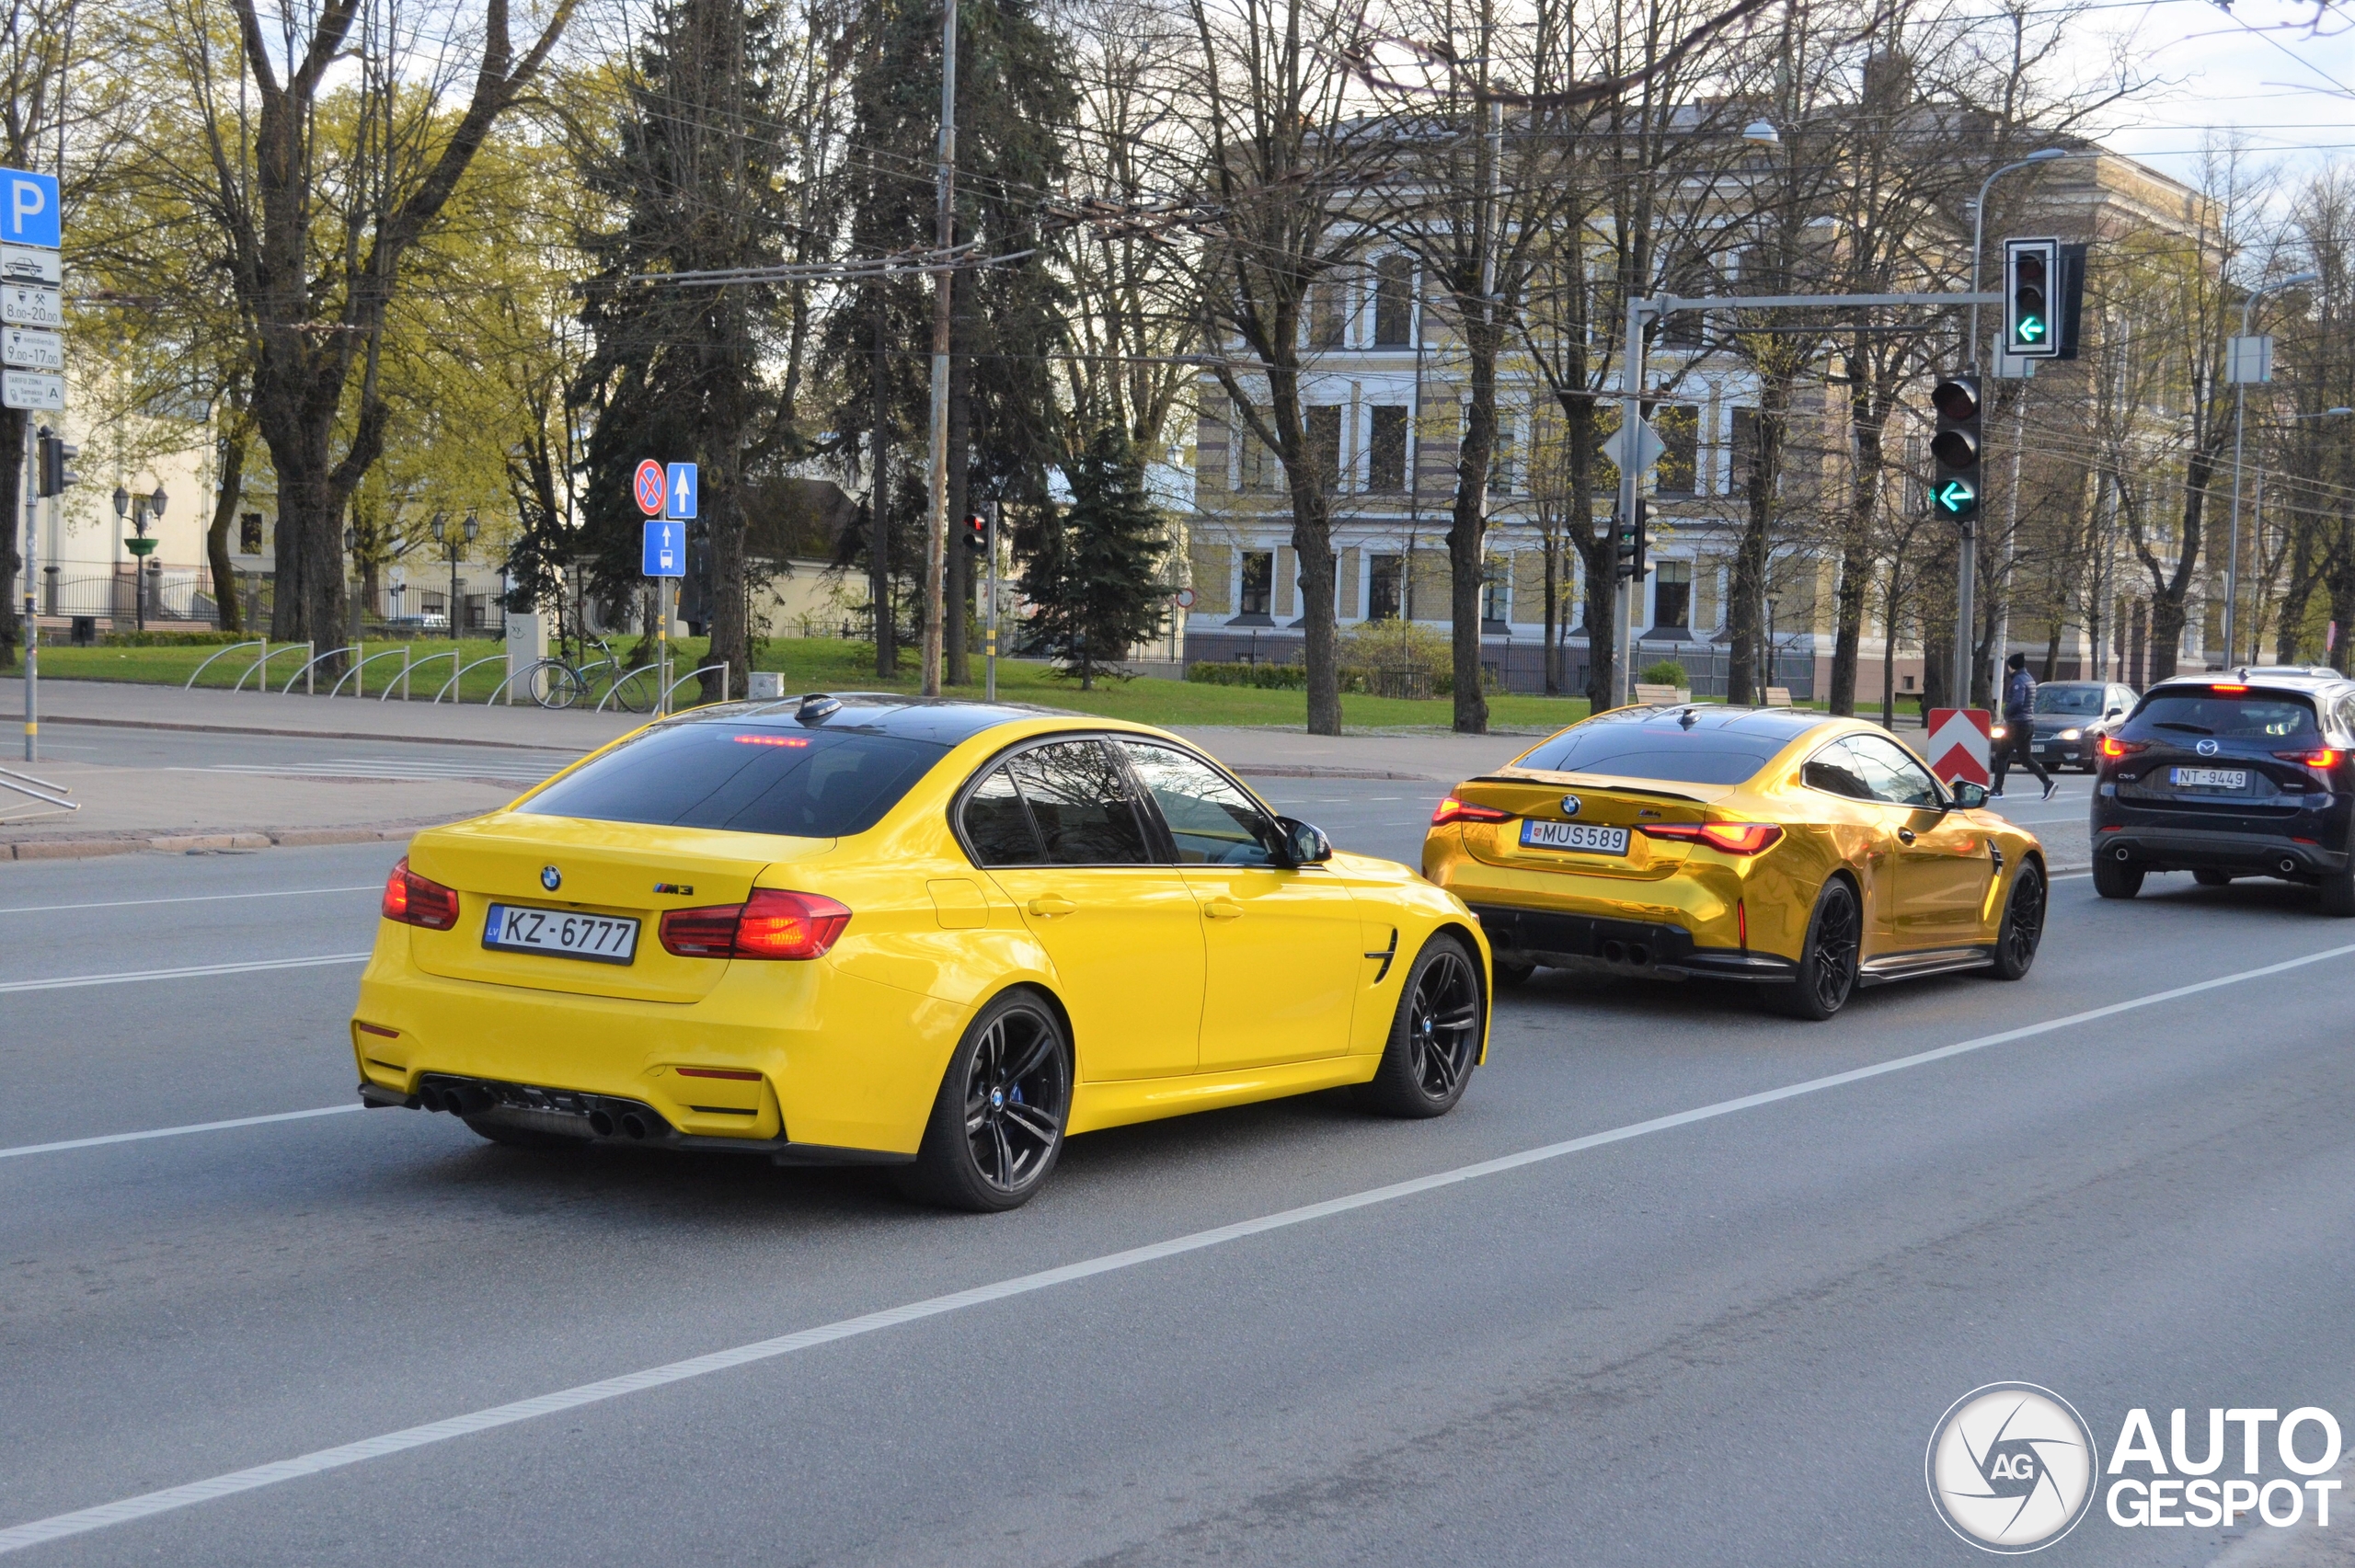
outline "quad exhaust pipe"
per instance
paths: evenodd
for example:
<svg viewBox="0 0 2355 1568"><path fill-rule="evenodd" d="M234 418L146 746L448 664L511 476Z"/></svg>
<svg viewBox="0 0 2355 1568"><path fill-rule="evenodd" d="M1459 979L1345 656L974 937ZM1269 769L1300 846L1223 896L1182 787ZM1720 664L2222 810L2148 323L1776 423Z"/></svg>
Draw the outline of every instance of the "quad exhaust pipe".
<svg viewBox="0 0 2355 1568"><path fill-rule="evenodd" d="M1630 944L1613 939L1603 942L1600 955L1607 963L1637 967L1648 967L1651 956L1647 945L1640 944Z"/></svg>
<svg viewBox="0 0 2355 1568"><path fill-rule="evenodd" d="M599 1139L623 1137L634 1141L661 1140L672 1131L667 1120L649 1107L625 1101L606 1100L590 1104L584 1118L588 1131ZM461 1117L488 1114L501 1107L501 1096L486 1083L443 1081L421 1083L410 1104L428 1112L445 1112ZM505 1104L515 1104L511 1097Z"/></svg>

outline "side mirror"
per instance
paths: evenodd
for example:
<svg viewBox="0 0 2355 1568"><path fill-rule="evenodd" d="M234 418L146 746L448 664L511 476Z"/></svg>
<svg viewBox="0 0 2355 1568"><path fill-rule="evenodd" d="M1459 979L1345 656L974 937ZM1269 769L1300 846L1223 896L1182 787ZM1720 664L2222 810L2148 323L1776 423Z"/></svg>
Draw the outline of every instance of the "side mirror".
<svg viewBox="0 0 2355 1568"><path fill-rule="evenodd" d="M1985 785L1966 782L1951 785L1950 809L1973 810L1985 807L1989 798L1989 791Z"/></svg>
<svg viewBox="0 0 2355 1568"><path fill-rule="evenodd" d="M1330 861L1333 852L1330 841L1317 827L1289 818L1279 818L1279 825L1284 834L1284 850L1287 864L1294 867Z"/></svg>
<svg viewBox="0 0 2355 1568"><path fill-rule="evenodd" d="M2113 719L2123 716L2125 710L2121 708L2110 708L2104 715L2104 720Z"/></svg>

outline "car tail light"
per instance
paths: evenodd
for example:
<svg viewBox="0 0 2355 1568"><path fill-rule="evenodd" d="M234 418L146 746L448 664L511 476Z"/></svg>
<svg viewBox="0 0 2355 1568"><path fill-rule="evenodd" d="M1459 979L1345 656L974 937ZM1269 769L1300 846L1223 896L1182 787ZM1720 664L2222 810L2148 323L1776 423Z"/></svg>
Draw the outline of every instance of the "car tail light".
<svg viewBox="0 0 2355 1568"><path fill-rule="evenodd" d="M1694 823L1643 825L1639 830L1648 837L1697 841L1729 853L1747 855L1763 852L1781 838L1783 828L1771 824L1749 822L1706 822Z"/></svg>
<svg viewBox="0 0 2355 1568"><path fill-rule="evenodd" d="M2099 752L2104 758L2114 759L2121 758L2146 750L2146 744L2122 740L2114 737L2105 736L2099 741Z"/></svg>
<svg viewBox="0 0 2355 1568"><path fill-rule="evenodd" d="M1485 823L1495 823L1511 819L1513 814L1500 809L1465 802L1451 795L1440 802L1431 818L1431 826L1436 827L1460 821Z"/></svg>
<svg viewBox="0 0 2355 1568"><path fill-rule="evenodd" d="M455 925L460 910L456 891L411 871L405 856L398 861L387 878L380 910L384 919L434 930L447 930Z"/></svg>
<svg viewBox="0 0 2355 1568"><path fill-rule="evenodd" d="M666 911L659 926L663 948L676 956L800 960L821 957L835 944L851 918L852 910L833 899L816 894L757 888L746 903Z"/></svg>
<svg viewBox="0 0 2355 1568"><path fill-rule="evenodd" d="M2213 692L2226 692L2238 693L2245 692L2249 689L2246 684L2235 683L2211 683L2210 690Z"/></svg>
<svg viewBox="0 0 2355 1568"><path fill-rule="evenodd" d="M2348 753L2329 747L2304 751L2281 751L2274 753L2277 758L2317 769L2328 769L2337 765Z"/></svg>

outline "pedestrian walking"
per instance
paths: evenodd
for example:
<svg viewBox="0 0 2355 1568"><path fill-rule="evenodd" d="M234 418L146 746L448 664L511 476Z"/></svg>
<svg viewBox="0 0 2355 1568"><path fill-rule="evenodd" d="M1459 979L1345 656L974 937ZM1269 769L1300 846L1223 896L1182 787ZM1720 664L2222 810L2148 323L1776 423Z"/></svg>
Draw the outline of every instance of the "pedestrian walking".
<svg viewBox="0 0 2355 1568"><path fill-rule="evenodd" d="M2037 682L2028 670L2026 654L2015 651L2009 658L2003 692L2002 711L2005 735L1994 750L1993 787L1989 798L2002 798L2008 766L2015 760L2032 773L2043 784L2043 799L2050 800L2057 790L2057 783L2032 755L2033 704Z"/></svg>

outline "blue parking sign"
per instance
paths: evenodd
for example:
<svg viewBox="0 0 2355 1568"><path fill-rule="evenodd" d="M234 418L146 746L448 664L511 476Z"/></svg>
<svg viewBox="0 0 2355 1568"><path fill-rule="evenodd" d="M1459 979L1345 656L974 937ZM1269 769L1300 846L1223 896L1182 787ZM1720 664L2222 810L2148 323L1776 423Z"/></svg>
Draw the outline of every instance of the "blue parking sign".
<svg viewBox="0 0 2355 1568"><path fill-rule="evenodd" d="M697 515L698 487L698 466L691 462L667 465L664 517L674 520L694 520Z"/></svg>
<svg viewBox="0 0 2355 1568"><path fill-rule="evenodd" d="M58 181L53 176L16 169L0 169L0 239L11 243L54 249L62 246L62 228Z"/></svg>
<svg viewBox="0 0 2355 1568"><path fill-rule="evenodd" d="M648 520L644 524L641 575L650 578L683 578L685 571L685 529L679 520Z"/></svg>

